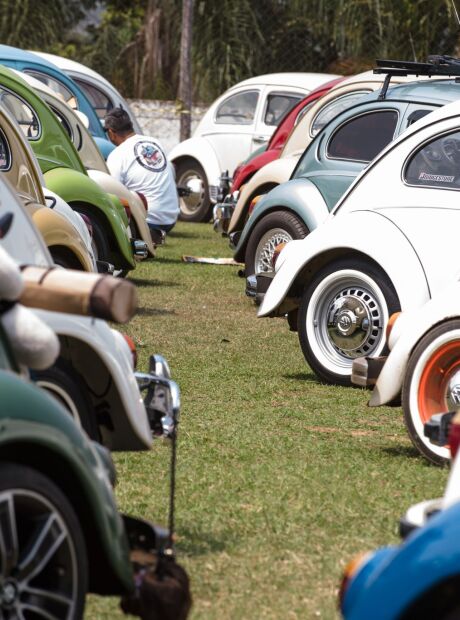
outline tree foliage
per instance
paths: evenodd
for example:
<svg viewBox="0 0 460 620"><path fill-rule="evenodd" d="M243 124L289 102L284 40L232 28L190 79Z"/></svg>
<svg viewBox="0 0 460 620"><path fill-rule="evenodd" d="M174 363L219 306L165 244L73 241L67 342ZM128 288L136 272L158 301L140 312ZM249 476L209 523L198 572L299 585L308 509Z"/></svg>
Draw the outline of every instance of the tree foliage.
<svg viewBox="0 0 460 620"><path fill-rule="evenodd" d="M458 40L458 31L451 0L297 0L195 0L193 36L194 100L209 101L232 84L253 75L278 71L317 71L350 72L369 68L377 57L386 57L424 60L428 54L454 54ZM0 0L0 40L11 45L61 53L91 66L116 84L127 96L173 98L177 97L182 0L40 0ZM104 10L101 22L82 33L72 28L84 10L102 3Z"/></svg>

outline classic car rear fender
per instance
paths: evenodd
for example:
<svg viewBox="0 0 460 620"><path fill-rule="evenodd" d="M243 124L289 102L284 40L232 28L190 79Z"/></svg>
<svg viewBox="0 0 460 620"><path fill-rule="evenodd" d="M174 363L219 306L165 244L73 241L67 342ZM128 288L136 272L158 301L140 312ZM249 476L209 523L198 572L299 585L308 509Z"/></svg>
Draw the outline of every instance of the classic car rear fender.
<svg viewBox="0 0 460 620"><path fill-rule="evenodd" d="M130 590L133 584L129 553L123 523L118 512L101 457L77 426L71 417L55 401L42 390L10 373L0 372L0 391L2 395L2 407L0 437L0 460L31 466L51 478L71 502L81 524L87 545L90 588L94 592L115 594Z"/></svg>
<svg viewBox="0 0 460 620"><path fill-rule="evenodd" d="M113 255L113 263L117 268L130 269L136 266L127 229L128 221L123 207L118 199L103 191L96 182L88 176L76 171L65 168L55 168L45 173L46 186L63 198L71 206L86 206L94 217L98 218L108 235Z"/></svg>
<svg viewBox="0 0 460 620"><path fill-rule="evenodd" d="M253 198L258 195L266 192L267 188L271 189L289 180L296 164L299 156L293 157L280 158L268 163L257 171L241 189L236 206L229 225L229 234L236 231L243 230L250 204Z"/></svg>
<svg viewBox="0 0 460 620"><path fill-rule="evenodd" d="M215 151L207 140L202 137L193 137L176 145L168 154L168 158L176 167L183 161L190 159L195 160L201 165L205 172L208 182L210 197L211 202L216 202L217 198L217 191L220 185L220 177L222 172L219 160Z"/></svg>
<svg viewBox="0 0 460 620"><path fill-rule="evenodd" d="M346 590L343 605L343 615L348 620L395 620L407 617L415 618L423 617L427 607L438 599L449 608L449 604L458 604L458 588L460 581L459 567L460 563L460 547L457 542L460 535L460 502L432 516L426 525L413 533L398 547L377 550L376 562L370 557L371 570L366 570L366 563L360 568ZM452 586L441 592L437 587L444 583ZM435 611L429 617L439 617Z"/></svg>
<svg viewBox="0 0 460 620"><path fill-rule="evenodd" d="M86 247L81 237L78 232L71 223L66 220L63 216L51 209L44 207L36 210L33 214L33 221L42 235L46 244L53 256L60 255L70 263L71 268L83 270L89 272L95 271L92 257L88 252Z"/></svg>
<svg viewBox="0 0 460 620"><path fill-rule="evenodd" d="M136 227L141 239L147 244L149 252L151 256L155 256L155 250L148 225L146 219L146 211L141 200L135 192L131 191L120 182L109 174L98 170L87 170L88 174L103 190L116 196L120 199L124 199L128 201L132 217L136 225Z"/></svg>
<svg viewBox="0 0 460 620"><path fill-rule="evenodd" d="M296 308L305 285L312 279L317 271L328 263L342 256L354 255L368 260L375 264L386 273L395 288L399 298L401 309L405 310L420 306L430 298L430 292L425 273L416 252L402 232L386 217L379 211L357 211L341 216L331 216L304 239L288 243L279 256L276 267L276 275L267 291L257 316L280 316Z"/></svg>
<svg viewBox="0 0 460 620"><path fill-rule="evenodd" d="M96 320L91 318L39 310L33 311L58 334L61 344L61 354L84 379L89 388L95 408L108 419L108 424L101 427L104 445L114 451L121 450L145 450L151 447L152 437L147 418L144 404L134 375L131 352L121 333L111 329L105 321Z"/></svg>
<svg viewBox="0 0 460 620"><path fill-rule="evenodd" d="M390 337L389 344L391 351L380 373L369 402L369 406L379 406L390 402L397 397L401 390L410 356L415 347L423 336L435 326L448 320L460 317L460 283L456 282L431 299L420 308L402 314L395 323Z"/></svg>
<svg viewBox="0 0 460 620"><path fill-rule="evenodd" d="M244 257L246 246L254 228L259 221L270 212L277 211L289 211L296 214L306 225L310 232L318 227L329 216L329 211L321 194L314 184L307 179L299 178L287 182L274 188L257 203L249 219L244 228L235 253L235 261L244 261Z"/></svg>

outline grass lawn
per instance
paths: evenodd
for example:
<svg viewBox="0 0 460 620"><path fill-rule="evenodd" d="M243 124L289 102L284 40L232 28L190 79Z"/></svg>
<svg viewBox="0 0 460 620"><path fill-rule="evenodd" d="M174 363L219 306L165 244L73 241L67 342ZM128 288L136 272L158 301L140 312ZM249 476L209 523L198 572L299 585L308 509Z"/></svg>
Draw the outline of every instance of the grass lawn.
<svg viewBox="0 0 460 620"><path fill-rule="evenodd" d="M343 565L357 552L397 542L397 520L410 504L442 494L448 471L429 465L413 448L407 436L399 408L367 409L368 391L321 385L306 365L296 337L281 319L257 319L254 304L244 296L244 280L237 276L237 267L181 263L181 255L232 256L225 241L210 226L182 223L168 237L167 246L159 249L156 260L140 265L131 278L137 285L141 302L138 314L126 329L137 343L141 369L145 368L149 353L157 352L166 356L183 395L178 458L177 524L179 558L191 575L194 600L192 619L274 619L337 618L336 593ZM150 453L115 453L119 477L117 496L121 510L166 524L169 448L159 441ZM90 597L85 618L93 620L123 618L116 600Z"/></svg>

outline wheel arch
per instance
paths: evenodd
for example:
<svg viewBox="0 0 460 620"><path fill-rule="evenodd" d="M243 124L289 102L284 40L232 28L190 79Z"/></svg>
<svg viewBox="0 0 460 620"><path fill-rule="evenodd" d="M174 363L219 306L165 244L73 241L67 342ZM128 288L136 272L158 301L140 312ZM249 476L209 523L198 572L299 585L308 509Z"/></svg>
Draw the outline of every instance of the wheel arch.
<svg viewBox="0 0 460 620"><path fill-rule="evenodd" d="M203 169L206 175L209 189L209 198L214 204L217 197L212 195L211 187L218 187L220 182L221 166L216 153L209 141L202 137L193 137L180 143L169 152L168 158L174 165L177 171L177 166L188 160L195 160Z"/></svg>
<svg viewBox="0 0 460 620"><path fill-rule="evenodd" d="M82 529L87 549L89 577L89 591L100 594L118 594L123 592L127 589L120 581L107 557L107 551L101 540L100 533L94 524L97 519L96 511L91 501L82 501L85 497L85 485L70 461L54 450L48 448L40 443L21 438L10 441L1 447L0 462L8 462L31 467L51 479L66 497L74 510Z"/></svg>
<svg viewBox="0 0 460 620"><path fill-rule="evenodd" d="M53 245L48 248L50 252L53 259L54 260L56 256L62 258L65 263L69 265L69 268L78 270L87 271L85 264L83 264L78 255L74 252L69 247L62 245Z"/></svg>

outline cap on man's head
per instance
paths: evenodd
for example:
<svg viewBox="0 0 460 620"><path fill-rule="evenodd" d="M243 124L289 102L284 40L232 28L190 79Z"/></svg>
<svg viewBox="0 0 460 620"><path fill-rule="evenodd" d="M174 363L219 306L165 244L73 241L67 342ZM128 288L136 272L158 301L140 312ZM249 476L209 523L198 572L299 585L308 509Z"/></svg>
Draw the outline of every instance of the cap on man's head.
<svg viewBox="0 0 460 620"><path fill-rule="evenodd" d="M134 131L133 125L131 120L128 114L125 109L120 106L112 109L105 115L104 120L104 126L106 130L110 129L114 132L119 134L123 134L128 133Z"/></svg>

